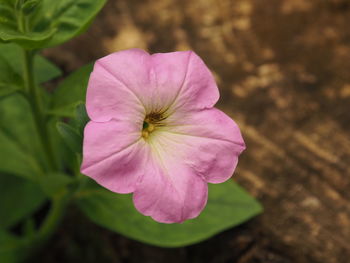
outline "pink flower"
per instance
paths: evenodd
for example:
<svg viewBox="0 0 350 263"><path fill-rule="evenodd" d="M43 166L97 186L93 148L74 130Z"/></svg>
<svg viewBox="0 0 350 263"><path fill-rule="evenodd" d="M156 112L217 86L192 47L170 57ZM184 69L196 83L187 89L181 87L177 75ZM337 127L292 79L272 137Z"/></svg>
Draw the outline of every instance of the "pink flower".
<svg viewBox="0 0 350 263"><path fill-rule="evenodd" d="M87 125L84 132L83 159L81 171L109 190L118 193L133 193L134 205L139 212L159 222L168 223L180 222L197 217L206 205L208 192L206 183L222 183L230 178L237 164L239 154L246 148L238 127L235 122L222 112L212 106L219 100L219 92L213 77L204 63L194 52L188 51L184 52L160 53L151 55L139 49L131 49L114 53L98 60L90 77L87 93L86 106L91 121Z"/></svg>

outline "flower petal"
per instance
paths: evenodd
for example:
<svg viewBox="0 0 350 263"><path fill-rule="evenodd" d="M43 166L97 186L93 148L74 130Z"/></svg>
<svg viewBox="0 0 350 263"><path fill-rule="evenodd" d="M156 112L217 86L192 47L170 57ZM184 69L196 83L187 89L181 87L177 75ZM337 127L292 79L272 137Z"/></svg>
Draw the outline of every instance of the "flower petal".
<svg viewBox="0 0 350 263"><path fill-rule="evenodd" d="M207 201L207 183L199 177L192 173L191 169L183 165L181 160L177 159L175 155L170 152L157 140L154 141L150 147L151 154L148 155L149 159L145 168L145 174L140 180L133 195L134 203L137 210L145 215L150 216L155 220L162 223L179 223L185 220L197 217L204 207Z"/></svg>
<svg viewBox="0 0 350 263"><path fill-rule="evenodd" d="M87 94L87 110L92 121L85 127L82 172L112 191L120 193L133 193L135 207L142 213L160 222L167 223L181 222L198 216L205 206L207 199L207 182L218 183L225 181L231 176L237 164L239 154L244 150L245 146L238 127L228 116L213 107L219 98L219 92L212 75L202 60L194 52L179 52L150 55L142 50L134 49L114 53L97 61L90 78ZM161 113L162 121L145 140L141 135L144 117L152 112Z"/></svg>
<svg viewBox="0 0 350 263"><path fill-rule="evenodd" d="M92 121L88 123L84 130L83 163L81 169L82 173L92 178L100 184L113 192L124 193L129 193L134 191L136 182L143 173L143 164L146 157L144 151L145 142L141 138L140 129L138 125L132 124L132 125L125 121L117 121L113 120L108 122L98 123Z"/></svg>
<svg viewBox="0 0 350 263"><path fill-rule="evenodd" d="M167 53L158 53L151 56L147 53L139 49L131 49L114 53L98 60L95 64L94 69L90 77L87 93L87 110L91 119L95 121L107 121L113 118L128 118L129 113L134 114L135 112L151 112L152 110L167 109L172 111L179 107L185 108L189 110L196 109L210 108L216 103L219 97L219 92L212 74L202 60L193 51L186 51Z"/></svg>
<svg viewBox="0 0 350 263"><path fill-rule="evenodd" d="M157 85L153 90L153 97L157 97L156 101L160 102L170 108L171 111L179 107L189 109L200 109L213 107L219 98L219 92L213 76L200 57L191 51L179 51L181 52L163 53L158 53L151 56L153 68L155 72Z"/></svg>
<svg viewBox="0 0 350 263"><path fill-rule="evenodd" d="M128 50L117 52L102 58L97 61L91 74L88 86L86 103L89 116L93 121L107 121L113 118L129 118L130 114L140 113L144 115L145 111L145 99L148 95L148 91L152 89L152 71L150 64L149 54L144 51L137 49Z"/></svg>
<svg viewBox="0 0 350 263"><path fill-rule="evenodd" d="M238 157L245 148L245 144L237 124L225 114L217 109L213 108L195 112L178 111L171 115L167 120L167 125L159 131L164 134L159 136L167 136L167 145L174 144L170 147L181 149L182 157L187 166L192 168L196 174L200 176L206 181L212 183L220 183L225 181L231 177L238 162Z"/></svg>

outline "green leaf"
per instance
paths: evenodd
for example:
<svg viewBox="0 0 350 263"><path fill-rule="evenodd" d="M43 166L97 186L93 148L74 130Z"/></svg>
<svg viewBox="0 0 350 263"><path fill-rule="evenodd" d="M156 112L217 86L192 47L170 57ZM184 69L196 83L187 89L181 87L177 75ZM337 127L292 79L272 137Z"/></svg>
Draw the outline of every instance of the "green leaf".
<svg viewBox="0 0 350 263"><path fill-rule="evenodd" d="M50 40L47 44L47 46L55 46L61 44L78 35L84 32L88 27L92 21L105 4L107 0L60 0L56 7L53 7L51 0L46 0L45 2L47 9L45 9L53 14L51 17L47 17L51 22L51 26L55 28L57 32Z"/></svg>
<svg viewBox="0 0 350 263"><path fill-rule="evenodd" d="M55 29L49 29L45 31L39 33L35 32L29 33L22 33L17 30L15 26L11 24L11 26L2 23L0 28L0 37L2 41L7 42L13 42L27 49L39 49L40 47L44 47L48 45L49 39L56 33Z"/></svg>
<svg viewBox="0 0 350 263"><path fill-rule="evenodd" d="M20 11L12 4L4 2L0 2L0 39L17 43L27 49L40 49L58 45L63 43L83 32L89 25L97 14L102 8L107 0L62 0L58 1L46 0L41 0L41 3L33 9L32 6L35 1L30 0L33 4L27 2L21 6ZM28 22L26 29L20 29L17 21L19 11L25 14Z"/></svg>
<svg viewBox="0 0 350 263"><path fill-rule="evenodd" d="M26 14L26 16L32 13L38 6L41 2L38 0L29 0L25 2L21 7L21 8L23 12L25 16Z"/></svg>
<svg viewBox="0 0 350 263"><path fill-rule="evenodd" d="M12 70L11 66L6 59L3 58L0 53L0 97L9 95L10 94L19 90L21 85L20 81L20 77Z"/></svg>
<svg viewBox="0 0 350 263"><path fill-rule="evenodd" d="M43 83L61 76L62 74L61 70L51 62L45 58L39 55L36 55L34 62L34 71L38 83Z"/></svg>
<svg viewBox="0 0 350 263"><path fill-rule="evenodd" d="M16 175L24 177L28 179L34 179L35 175L41 173L40 169L37 163L33 158L22 151L22 147L13 139L8 136L1 131L0 132L0 143L1 147L0 156L0 172L12 173Z"/></svg>
<svg viewBox="0 0 350 263"><path fill-rule="evenodd" d="M1 229L0 230L0 262L5 263L16 263L20 261L22 256L21 252L22 244L21 240L15 236Z"/></svg>
<svg viewBox="0 0 350 263"><path fill-rule="evenodd" d="M0 172L14 174L32 179L43 174L42 168L47 166L40 142L34 122L30 107L27 101L22 96L16 94L0 99L0 143L1 147L0 154Z"/></svg>
<svg viewBox="0 0 350 263"><path fill-rule="evenodd" d="M1 88L1 85L0 88L0 98L8 96L16 92L21 91L21 88L19 87L14 86L12 87Z"/></svg>
<svg viewBox="0 0 350 263"><path fill-rule="evenodd" d="M55 122L55 130L58 135L58 138L56 138L55 147L56 149L60 148L61 152L58 157L61 161L64 168L72 170L74 174L79 173L81 160L82 156L82 150L83 134L84 128L89 119L86 112L85 105L81 103L77 105L75 113L75 117L70 119L68 123L59 122L57 121L58 117L53 116L52 120L56 120Z"/></svg>
<svg viewBox="0 0 350 263"><path fill-rule="evenodd" d="M49 197L53 197L62 192L66 190L66 186L71 183L74 182L74 178L62 173L51 173L39 178L40 185L41 187L43 192Z"/></svg>
<svg viewBox="0 0 350 263"><path fill-rule="evenodd" d="M48 127L51 140L51 142L53 146L56 161L57 160L59 160L60 167L62 167L66 172L73 171L76 169L76 162L77 158L76 153L72 151L68 145L67 145L59 132L57 128L57 122L60 120L56 117L51 117L49 122L48 123Z"/></svg>
<svg viewBox="0 0 350 263"><path fill-rule="evenodd" d="M132 203L131 195L119 195L108 191L95 185L84 190L78 194L77 204L90 219L97 224L136 240L150 244L163 247L178 247L193 244L204 240L220 232L244 222L262 212L262 209L259 203L234 182L230 181L217 185L209 184L209 196L208 203L205 209L199 217L181 224L163 224L155 222L150 218L144 216L137 212Z"/></svg>
<svg viewBox="0 0 350 263"><path fill-rule="evenodd" d="M30 215L42 205L45 200L45 195L41 190L38 184L32 182L16 176L5 174L0 174L0 228L4 229L12 226L24 219Z"/></svg>
<svg viewBox="0 0 350 263"><path fill-rule="evenodd" d="M20 47L14 44L0 44L0 57L10 65L13 72L18 76L23 76L22 71L23 67L22 62L22 52ZM62 74L59 68L43 57L36 54L34 64L34 71L36 79L37 79L38 83L42 83L58 77ZM3 73L0 74L4 75ZM1 65L1 59L0 62Z"/></svg>
<svg viewBox="0 0 350 263"><path fill-rule="evenodd" d="M0 44L0 143L1 147L0 156L0 172L10 173L32 179L37 175L42 174L42 168L48 165L44 160L41 143L37 134L38 132L34 122L31 108L26 100L19 94L12 94L22 90L22 78L18 75L22 74L21 54L21 49L17 46L13 44ZM58 76L60 72L56 67L45 59L37 55L35 58L35 72L40 82L42 82Z"/></svg>
<svg viewBox="0 0 350 263"><path fill-rule="evenodd" d="M76 115L75 124L78 131L81 136L83 136L83 132L86 125L89 121L90 120L87 113L86 108L84 103L80 103L82 104L78 104L76 108Z"/></svg>
<svg viewBox="0 0 350 263"><path fill-rule="evenodd" d="M12 30L11 29L17 28L17 19L15 11L15 7L14 5L15 1L11 1L9 0L7 1L3 0L1 1L0 2L0 37L3 41L7 41L1 37L2 33L2 32L7 30L6 29Z"/></svg>
<svg viewBox="0 0 350 263"><path fill-rule="evenodd" d="M66 144L73 152L78 153L80 154L82 151L82 141L83 139L76 129L71 126L67 124L62 122L58 122L57 124L57 128L64 141Z"/></svg>
<svg viewBox="0 0 350 263"><path fill-rule="evenodd" d="M93 68L93 64L89 64L82 67L73 73L60 83L53 95L53 103L52 108L49 113L60 116L71 117L75 117L76 106L81 103L85 101L86 91L89 78L91 72Z"/></svg>

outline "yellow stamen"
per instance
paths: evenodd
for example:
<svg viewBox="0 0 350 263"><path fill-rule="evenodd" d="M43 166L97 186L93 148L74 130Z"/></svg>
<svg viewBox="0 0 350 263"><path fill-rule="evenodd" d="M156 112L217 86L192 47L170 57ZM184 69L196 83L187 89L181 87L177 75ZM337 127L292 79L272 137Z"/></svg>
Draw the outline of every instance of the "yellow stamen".
<svg viewBox="0 0 350 263"><path fill-rule="evenodd" d="M143 130L142 133L142 137L146 138L144 139L148 138L149 134L149 132L145 130Z"/></svg>
<svg viewBox="0 0 350 263"><path fill-rule="evenodd" d="M165 112L163 111L153 111L146 115L142 126L142 132L141 134L144 139L148 139L150 136L157 128L158 127L164 126L164 120L166 119Z"/></svg>
<svg viewBox="0 0 350 263"><path fill-rule="evenodd" d="M149 124L147 128L147 131L150 133L151 132L155 129L155 125L154 125L150 123Z"/></svg>

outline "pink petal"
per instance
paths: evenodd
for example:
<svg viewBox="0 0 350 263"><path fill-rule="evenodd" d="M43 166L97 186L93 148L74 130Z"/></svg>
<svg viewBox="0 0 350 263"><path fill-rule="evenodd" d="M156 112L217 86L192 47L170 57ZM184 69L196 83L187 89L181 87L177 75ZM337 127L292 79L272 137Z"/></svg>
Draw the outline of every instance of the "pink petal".
<svg viewBox="0 0 350 263"><path fill-rule="evenodd" d="M213 107L219 98L219 92L212 74L204 63L201 58L191 51L179 51L181 52L163 53L154 54L151 56L152 60L152 65L155 71L157 85L153 90L153 97L154 97L168 107L171 111L179 107L186 108L187 110L208 108Z"/></svg>
<svg viewBox="0 0 350 263"><path fill-rule="evenodd" d="M86 175L92 178L100 184L113 192L124 193L129 193L134 191L136 182L143 173L143 164L145 160L145 143L141 136L140 131L142 124L137 125L123 121L117 121L113 120L103 123L89 122L85 128L84 134L83 155L84 157L81 172Z"/></svg>
<svg viewBox="0 0 350 263"><path fill-rule="evenodd" d="M133 195L134 203L137 210L145 215L150 216L155 220L162 223L179 223L185 220L197 217L204 207L207 201L207 183L193 173L191 169L183 165L182 160L177 159L176 155L173 154L167 146L162 144L158 139L155 139L150 147L149 159L145 168L145 174L140 180Z"/></svg>
<svg viewBox="0 0 350 263"><path fill-rule="evenodd" d="M90 77L87 93L86 105L88 113L91 119L95 121L107 121L113 118L129 118L129 114L150 112L155 109L168 109L172 111L179 107L185 108L189 110L196 109L210 108L216 103L219 97L219 93L213 77L209 70L204 63L194 52L190 51L154 54L151 56L147 53L138 49L131 49L114 53L98 60L95 64L94 69Z"/></svg>
<svg viewBox="0 0 350 263"><path fill-rule="evenodd" d="M239 129L236 123L230 118L218 109L214 108L195 112L177 111L167 119L167 125L160 131L165 134L168 139L167 144L171 147L181 149L181 159L185 162L187 166L193 169L195 174L202 177L206 181L212 183L220 183L225 181L231 177L236 167L240 153L245 149L245 145Z"/></svg>
<svg viewBox="0 0 350 263"><path fill-rule="evenodd" d="M113 118L119 118L130 119L130 114L136 114L134 113L145 114L145 99L148 91L152 89L152 72L149 61L149 54L139 49L131 49L114 53L98 60L95 64L94 69L90 77L87 93L86 103L88 113L91 119L95 121L107 121Z"/></svg>
<svg viewBox="0 0 350 263"><path fill-rule="evenodd" d="M212 75L201 59L193 52L179 52L150 55L138 49L133 49L114 53L97 61L90 79L87 94L87 111L92 120L85 129L82 172L91 177L105 187L115 192L122 193L134 192L134 202L137 209L142 213L160 222L167 223L182 222L187 219L197 217L207 202L207 182L218 183L227 180L232 174L237 164L239 155L246 147L236 123L219 110L212 108L219 98L219 92ZM146 142L141 135L145 115L153 111L166 110L166 118L162 127L156 127Z"/></svg>

